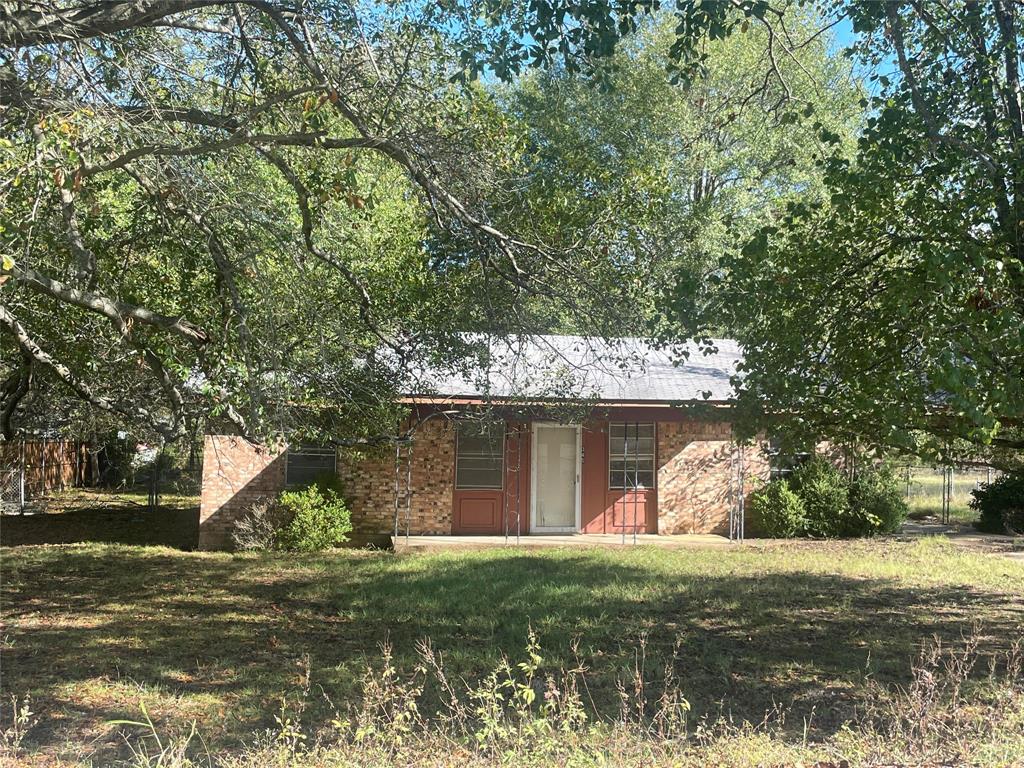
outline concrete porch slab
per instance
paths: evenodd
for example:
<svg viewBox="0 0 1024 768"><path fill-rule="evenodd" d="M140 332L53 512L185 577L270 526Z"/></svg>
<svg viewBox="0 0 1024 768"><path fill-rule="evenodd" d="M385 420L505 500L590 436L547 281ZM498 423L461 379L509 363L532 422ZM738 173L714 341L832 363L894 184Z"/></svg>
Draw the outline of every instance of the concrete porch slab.
<svg viewBox="0 0 1024 768"><path fill-rule="evenodd" d="M624 545L621 534L552 534L548 535L522 535L517 542L514 536L491 535L461 536L408 536L391 537L395 552L454 551L478 550L502 547L534 548L568 547L634 547L633 537L627 534ZM636 537L636 546L652 546L671 549L714 548L728 547L732 544L726 537L715 535L661 535L643 534Z"/></svg>

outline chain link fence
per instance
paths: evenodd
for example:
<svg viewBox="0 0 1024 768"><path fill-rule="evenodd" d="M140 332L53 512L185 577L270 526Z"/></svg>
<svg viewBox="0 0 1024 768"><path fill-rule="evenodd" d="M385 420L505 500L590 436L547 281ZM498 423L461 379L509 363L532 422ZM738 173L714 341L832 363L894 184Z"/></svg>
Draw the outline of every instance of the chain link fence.
<svg viewBox="0 0 1024 768"><path fill-rule="evenodd" d="M916 518L937 517L946 522L974 522L978 515L969 508L973 490L996 479L1000 473L992 468L980 467L937 467L909 465L903 468L904 495L911 510L911 516Z"/></svg>
<svg viewBox="0 0 1024 768"><path fill-rule="evenodd" d="M25 493L24 472L19 469L6 468L0 470L0 514L13 514L23 511L25 504Z"/></svg>
<svg viewBox="0 0 1024 768"><path fill-rule="evenodd" d="M90 461L91 452L88 443L72 440L40 438L36 439L0 442L0 514L22 513L33 510L40 501L52 493L87 485L91 482Z"/></svg>

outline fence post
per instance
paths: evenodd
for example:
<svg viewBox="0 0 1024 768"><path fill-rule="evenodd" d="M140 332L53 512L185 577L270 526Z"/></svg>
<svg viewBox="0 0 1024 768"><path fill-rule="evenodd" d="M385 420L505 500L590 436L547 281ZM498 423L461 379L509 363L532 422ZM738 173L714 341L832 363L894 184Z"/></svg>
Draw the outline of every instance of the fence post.
<svg viewBox="0 0 1024 768"><path fill-rule="evenodd" d="M25 440L22 438L20 449L21 465L20 469L21 499L21 513L24 514L25 508L25 477L26 447Z"/></svg>
<svg viewBox="0 0 1024 768"><path fill-rule="evenodd" d="M953 487L953 468L950 466L943 466L943 473L942 504L942 523L948 525L950 521L950 511Z"/></svg>
<svg viewBox="0 0 1024 768"><path fill-rule="evenodd" d="M41 495L45 496L47 488L46 467L46 458L47 442L46 438L43 438L40 451L41 467Z"/></svg>

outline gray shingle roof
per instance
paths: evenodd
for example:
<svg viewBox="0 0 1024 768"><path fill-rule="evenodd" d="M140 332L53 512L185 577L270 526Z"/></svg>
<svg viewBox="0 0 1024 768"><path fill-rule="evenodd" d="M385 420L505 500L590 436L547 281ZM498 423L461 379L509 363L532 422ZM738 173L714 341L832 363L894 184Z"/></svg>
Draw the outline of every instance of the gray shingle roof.
<svg viewBox="0 0 1024 768"><path fill-rule="evenodd" d="M730 381L742 356L739 343L726 339L714 340L715 352L707 355L693 342L670 349L659 349L640 337L607 339L577 336L539 335L496 338L472 337L483 349L491 351L459 370L428 369L420 373L413 395L478 398L519 399L593 399L606 402L630 402L725 401L733 398L734 391Z"/></svg>

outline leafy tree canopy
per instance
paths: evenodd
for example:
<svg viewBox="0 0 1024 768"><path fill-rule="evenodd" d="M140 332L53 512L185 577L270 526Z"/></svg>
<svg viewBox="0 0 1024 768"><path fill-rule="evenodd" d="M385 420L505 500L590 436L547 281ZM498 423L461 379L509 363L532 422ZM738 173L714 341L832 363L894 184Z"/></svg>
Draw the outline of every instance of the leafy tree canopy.
<svg viewBox="0 0 1024 768"><path fill-rule="evenodd" d="M794 9L789 26L810 41L779 62L778 77L770 74L770 34L758 27L706 46L704 71L683 87L666 77L676 36L673 19L662 14L643 27L604 63L607 71L598 84L591 75L560 66L527 74L501 93L502 101L518 120L526 137L524 180L518 199L508 206L508 227L535 240L586 239L600 244L612 263L637 264L637 287L612 314L619 316L617 334L656 334L668 340L679 337L674 322L656 323L665 300L702 291L725 256L792 200L820 199L823 190L820 158L838 141L850 152L862 112L849 61L830 50L830 35L816 35L820 19Z"/></svg>
<svg viewBox="0 0 1024 768"><path fill-rule="evenodd" d="M178 404L201 390L234 425L274 422L273 409L305 378L325 402L388 402L407 355L442 357L456 348L449 331L498 318L507 326L570 327L578 316L597 332L614 326L614 309L638 303L637 323L649 312L642 286L650 271L670 264L678 290L659 306L665 338L729 330L747 344L742 403L750 428L783 424L797 437L820 436L937 452L950 445L1015 448L1024 402L1024 289L1019 202L1024 186L1019 8L1010 0L958 0L934 6L909 0L823 0L792 6L760 0L710 0L676 4L670 33L648 25L658 2L450 0L436 5L310 2L297 9L265 0L66 1L5 6L0 19L4 153L4 311L9 367L0 415L7 424L39 372L102 409L178 432ZM867 123L852 152L843 135L847 112L821 111L828 99L803 94L804 57L843 16L850 19L857 39L849 54L875 70ZM757 36L766 93L781 99L768 111L793 128L755 143L756 118L715 123L690 100L706 88L706 104L728 104L715 52L732 45L741 61L745 36ZM703 220L691 182L727 169L771 168L764 158L781 148L796 162L782 183L717 189L715 215ZM508 98L509 117L472 78L505 80L536 66L549 69ZM749 234L757 204L785 202L804 172L808 189L737 251L730 243ZM643 50L655 50L687 95L639 87L648 71ZM653 128L640 136L629 112L601 109L606 98L618 98ZM615 136L625 133L642 151L617 157ZM577 74L594 79L605 91L579 96ZM632 46L636 35L664 35L667 46ZM325 301L310 305L309 285L324 289ZM650 241L670 245L648 260ZM507 183L524 177L528 194Z"/></svg>
<svg viewBox="0 0 1024 768"><path fill-rule="evenodd" d="M462 77L463 10L430 4L316 1L295 5L255 0L98 2L65 0L4 5L0 13L0 98L3 128L0 155L3 360L0 425L9 436L19 425L80 423L100 411L116 422L141 425L169 441L198 430L204 417L248 435L284 430L359 440L393 430L395 393L411 386L424 360L455 363L466 353L458 332L510 316L525 296L542 296L570 315L580 311L585 295L560 292L567 275L584 287L591 269L585 251L525 241L495 225L493 188L519 151L515 134L484 88ZM602 293L631 281L598 274ZM599 328L600 316L588 303L588 320Z"/></svg>
<svg viewBox="0 0 1024 768"><path fill-rule="evenodd" d="M748 346L743 400L751 426L773 425L805 440L818 435L934 456L989 457L1012 463L1006 452L1024 447L1019 429L1024 412L1024 264L1022 260L1020 203L1024 182L1020 81L1020 24L1014 4L997 0L936 7L918 3L845 3L858 37L851 53L874 67L875 95L865 102L871 113L852 158L836 155L824 160L826 199L793 203L782 219L761 229L740 254L728 260L713 298L704 304L680 300L687 326L694 330L727 320Z"/></svg>
<svg viewBox="0 0 1024 768"><path fill-rule="evenodd" d="M872 96L863 103L871 115L852 158L843 151L841 138L822 125L821 140L837 144L837 151L822 160L827 198L793 201L787 216L769 222L739 255L729 256L711 280L685 285L666 308L669 335L702 335L724 327L746 342L742 403L751 432L769 425L803 441L821 436L938 456L990 454L1000 461L1014 461L999 452L1024 448L1021 419L1024 408L1024 290L1022 286L1020 199L1023 188L1020 6L1011 0L959 0L935 4L904 0L819 0L800 4L817 12L821 32L848 19L855 37L848 54L872 71ZM500 24L479 28L472 53L482 61L495 56L509 69L561 60L572 71L594 71L593 56L606 61L623 37L639 29L660 3L572 2L545 5L496 1L489 4L492 14L529 35L502 33ZM767 76L785 81L781 63L815 37L793 27L787 4L756 0L704 0L677 4L671 12L675 26L669 66L678 80L695 81L712 66L712 43L760 28L771 42ZM597 66L598 77L609 77L609 68Z"/></svg>

